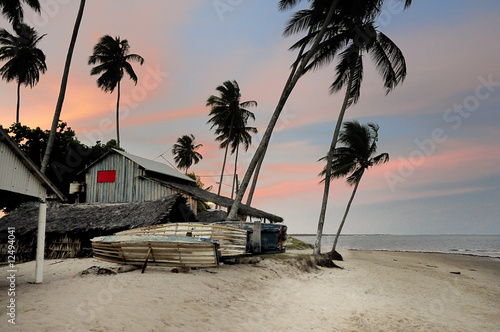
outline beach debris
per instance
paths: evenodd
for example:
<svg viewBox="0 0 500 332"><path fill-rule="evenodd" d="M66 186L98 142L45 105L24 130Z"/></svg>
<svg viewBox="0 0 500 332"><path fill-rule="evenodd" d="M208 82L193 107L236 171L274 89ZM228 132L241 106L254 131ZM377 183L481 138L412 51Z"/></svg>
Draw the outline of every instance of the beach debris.
<svg viewBox="0 0 500 332"><path fill-rule="evenodd" d="M190 271L190 267L176 267L171 270L172 273L188 273Z"/></svg>
<svg viewBox="0 0 500 332"><path fill-rule="evenodd" d="M132 271L139 269L139 266L130 265L126 265L115 268L110 269L119 273L124 273Z"/></svg>
<svg viewBox="0 0 500 332"><path fill-rule="evenodd" d="M459 275L462 273L458 271L452 271L449 273Z"/></svg>
<svg viewBox="0 0 500 332"><path fill-rule="evenodd" d="M241 264L254 264L254 265L259 263L263 260L261 259L263 258L256 256L252 257L244 257L236 258L236 263Z"/></svg>
<svg viewBox="0 0 500 332"><path fill-rule="evenodd" d="M89 275L114 275L118 273L108 268L104 268L96 266L91 266L91 267L85 270L80 273L80 276Z"/></svg>
<svg viewBox="0 0 500 332"><path fill-rule="evenodd" d="M433 268L438 268L438 266L432 265L428 265L428 264L425 266Z"/></svg>

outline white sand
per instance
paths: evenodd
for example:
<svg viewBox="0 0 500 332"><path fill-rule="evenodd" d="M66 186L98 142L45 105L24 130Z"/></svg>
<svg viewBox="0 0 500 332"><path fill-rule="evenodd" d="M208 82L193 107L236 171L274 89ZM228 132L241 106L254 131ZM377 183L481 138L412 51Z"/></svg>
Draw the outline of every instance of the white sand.
<svg viewBox="0 0 500 332"><path fill-rule="evenodd" d="M34 262L19 264L16 283L16 326L8 323L6 304L9 300L5 266L1 266L0 295L0 331L260 331L500 331L500 259L436 254L353 251L344 251L345 262L338 263L345 269L321 269L308 273L282 261L266 259L256 265L223 265L218 268L193 270L188 273L171 273L169 268L148 267L144 275L139 270L115 275L95 275L79 276L80 272L94 265L104 267L117 266L92 259L46 260L44 284L33 284L35 266ZM449 272L462 272L458 276Z"/></svg>

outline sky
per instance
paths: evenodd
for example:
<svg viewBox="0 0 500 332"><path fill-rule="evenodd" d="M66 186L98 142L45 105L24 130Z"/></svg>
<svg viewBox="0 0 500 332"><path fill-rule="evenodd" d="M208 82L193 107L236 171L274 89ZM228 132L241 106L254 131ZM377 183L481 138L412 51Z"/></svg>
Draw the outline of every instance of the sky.
<svg viewBox="0 0 500 332"><path fill-rule="evenodd" d="M389 152L390 161L369 170L363 177L343 230L343 234L500 234L500 39L500 1L414 0L410 8L403 11L397 1L387 0L377 23L379 29L396 43L405 55L408 73L405 82L387 95L369 56L365 56L365 72L359 102L347 110L345 120L357 120L362 123L374 122L380 126L378 152ZM282 32L293 11L279 12L277 1L219 0L175 0L119 1L87 1L73 58L61 119L76 131L78 139L89 146L115 138L116 92L109 94L99 89L87 63L93 47L104 34L129 40L131 53L141 54L145 64L132 63L139 79L137 86L129 79L122 81L120 133L121 145L127 152L158 161L174 163L171 148L179 136L194 134L204 160L191 168L206 186L213 185L216 193L224 154L219 148L209 124L206 101L225 80L237 80L242 93L242 101L255 100L259 105L251 110L257 119L249 123L263 133L275 108L296 54L287 49L301 36L283 37ZM334 75L335 62L302 77L292 93L276 126L260 175L252 206L283 217L289 233L316 233L323 190L318 174L324 166L317 161L327 153L344 93L328 94ZM26 10L25 21L46 36L37 45L46 53L48 70L33 89L22 88L20 118L22 124L49 130L55 109L65 59L79 4L78 0L41 0L42 16ZM352 190L341 178L332 182L324 233L336 233ZM0 124L8 128L15 120L16 84L0 81ZM238 175L242 178L262 136L257 133L248 152L241 151L238 163ZM229 197L231 177L226 175L221 193ZM231 174L234 167L234 155L228 158L225 174ZM0 17L0 27L13 31L4 19Z"/></svg>

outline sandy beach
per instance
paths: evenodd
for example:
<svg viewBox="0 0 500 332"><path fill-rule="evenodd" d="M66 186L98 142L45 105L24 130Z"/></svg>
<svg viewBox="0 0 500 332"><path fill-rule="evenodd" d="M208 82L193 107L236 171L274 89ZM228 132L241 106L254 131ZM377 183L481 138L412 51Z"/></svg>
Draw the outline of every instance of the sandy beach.
<svg viewBox="0 0 500 332"><path fill-rule="evenodd" d="M187 273L170 273L171 268L149 267L143 275L140 270L112 275L79 274L92 266L113 267L118 266L91 258L46 261L43 284L33 284L35 262L18 264L15 283L15 297L9 296L9 283L6 266L1 266L0 296L1 304L0 331L256 331L500 331L500 259L443 254L355 251L342 251L345 261L337 263L344 269L332 269L320 268L306 272L296 260L266 258L256 264L221 265L217 268L192 270ZM9 323L6 306L15 298L15 325Z"/></svg>

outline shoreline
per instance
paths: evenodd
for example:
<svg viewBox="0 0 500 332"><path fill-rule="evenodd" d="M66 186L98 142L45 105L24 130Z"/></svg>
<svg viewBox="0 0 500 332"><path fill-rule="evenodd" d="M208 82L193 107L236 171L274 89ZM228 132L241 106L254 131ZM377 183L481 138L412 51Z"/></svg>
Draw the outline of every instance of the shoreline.
<svg viewBox="0 0 500 332"><path fill-rule="evenodd" d="M345 249L339 251L367 251L384 252L405 253L412 253L433 254L454 255L473 257L482 257L486 258L499 259L500 261L500 257L484 255L474 254L470 253L454 252L450 252L428 251L421 251L401 250L377 249Z"/></svg>
<svg viewBox="0 0 500 332"><path fill-rule="evenodd" d="M292 258L274 258L270 254L256 264L221 265L217 268L192 270L187 273L170 273L171 267L148 267L143 275L139 270L113 275L79 275L92 266L108 268L119 266L92 258L53 260L46 260L43 284L33 284L35 262L17 264L16 295L16 325L8 324L4 305L0 312L0 330L5 331L166 331L229 331L233 330L246 331L275 329L289 331L313 330L322 331L493 331L500 326L500 259L456 254L354 250L340 250L345 260L337 263L342 269L317 268L305 273L292 256L296 254L307 255L313 250L293 250L288 253ZM8 283L5 267L1 267L0 302L6 304Z"/></svg>

